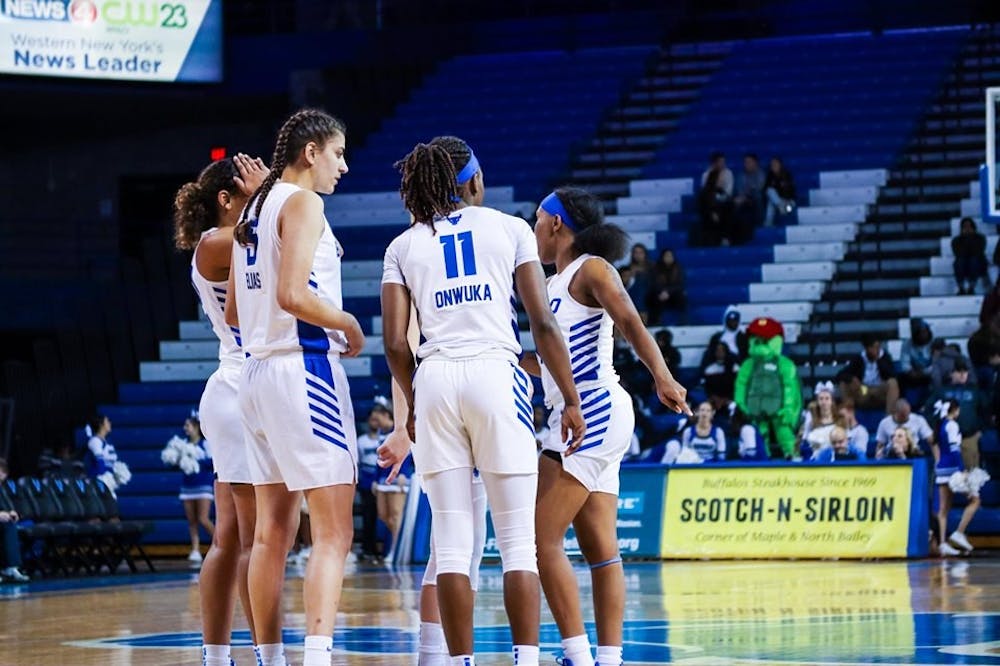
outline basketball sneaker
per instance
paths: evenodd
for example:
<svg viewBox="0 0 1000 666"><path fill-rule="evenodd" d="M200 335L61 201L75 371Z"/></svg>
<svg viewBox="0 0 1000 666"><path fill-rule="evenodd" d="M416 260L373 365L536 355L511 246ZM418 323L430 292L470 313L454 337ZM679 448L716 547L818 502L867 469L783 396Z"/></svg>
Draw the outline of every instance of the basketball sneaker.
<svg viewBox="0 0 1000 666"><path fill-rule="evenodd" d="M973 547L963 532L955 531L949 536L948 541L964 551L972 551Z"/></svg>
<svg viewBox="0 0 1000 666"><path fill-rule="evenodd" d="M959 550L950 545L950 544L946 542L941 544L939 550L942 557L956 557L962 555L962 551Z"/></svg>

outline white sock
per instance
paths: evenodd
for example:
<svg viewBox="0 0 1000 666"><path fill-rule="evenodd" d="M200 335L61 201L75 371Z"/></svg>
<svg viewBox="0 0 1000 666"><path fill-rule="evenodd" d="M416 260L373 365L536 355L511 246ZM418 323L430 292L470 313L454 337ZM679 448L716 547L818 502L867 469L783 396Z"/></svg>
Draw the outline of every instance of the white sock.
<svg viewBox="0 0 1000 666"><path fill-rule="evenodd" d="M419 632L418 666L448 666L446 658L448 654L446 641L443 630L442 625L438 623L421 622Z"/></svg>
<svg viewBox="0 0 1000 666"><path fill-rule="evenodd" d="M332 654L332 637L320 635L306 635L304 642L304 657L303 666L330 666Z"/></svg>
<svg viewBox="0 0 1000 666"><path fill-rule="evenodd" d="M203 644L202 648L203 658L202 666L231 666L230 645L213 645Z"/></svg>
<svg viewBox="0 0 1000 666"><path fill-rule="evenodd" d="M283 642L275 644L267 644L255 646L254 650L257 657L257 662L258 666L288 666L285 658Z"/></svg>
<svg viewBox="0 0 1000 666"><path fill-rule="evenodd" d="M598 646L597 653L596 663L602 666L621 666L623 662L622 657L622 646Z"/></svg>
<svg viewBox="0 0 1000 666"><path fill-rule="evenodd" d="M449 666L475 666L475 660L473 655L459 655L457 656L450 656L448 662Z"/></svg>
<svg viewBox="0 0 1000 666"><path fill-rule="evenodd" d="M566 639L561 642L565 658L569 659L573 666L594 666L594 660L592 654L588 636L583 634Z"/></svg>
<svg viewBox="0 0 1000 666"><path fill-rule="evenodd" d="M513 645L514 666L539 666L539 647L536 645Z"/></svg>

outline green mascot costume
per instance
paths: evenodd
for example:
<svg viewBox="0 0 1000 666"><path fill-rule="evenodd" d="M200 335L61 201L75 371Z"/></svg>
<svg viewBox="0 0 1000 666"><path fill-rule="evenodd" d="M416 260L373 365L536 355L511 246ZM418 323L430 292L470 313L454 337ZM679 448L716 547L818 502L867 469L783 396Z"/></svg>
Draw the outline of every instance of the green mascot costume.
<svg viewBox="0 0 1000 666"><path fill-rule="evenodd" d="M795 454L796 432L802 408L801 387L796 367L793 361L782 354L785 331L779 322L770 318L757 318L747 328L749 339L749 356L741 365L735 383L734 401L759 430L765 441L773 448L776 443L787 460Z"/></svg>

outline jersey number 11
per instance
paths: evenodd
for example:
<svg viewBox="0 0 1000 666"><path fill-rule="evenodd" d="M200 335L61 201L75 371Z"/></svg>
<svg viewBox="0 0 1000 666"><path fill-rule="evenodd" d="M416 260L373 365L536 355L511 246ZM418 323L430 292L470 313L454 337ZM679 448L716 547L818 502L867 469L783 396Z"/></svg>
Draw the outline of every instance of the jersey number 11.
<svg viewBox="0 0 1000 666"><path fill-rule="evenodd" d="M472 231L467 231L456 234L441 236L439 240L443 247L446 275L448 279L456 278L460 276L458 261L458 246L461 246L462 264L462 274L469 276L475 275L477 271L473 244Z"/></svg>

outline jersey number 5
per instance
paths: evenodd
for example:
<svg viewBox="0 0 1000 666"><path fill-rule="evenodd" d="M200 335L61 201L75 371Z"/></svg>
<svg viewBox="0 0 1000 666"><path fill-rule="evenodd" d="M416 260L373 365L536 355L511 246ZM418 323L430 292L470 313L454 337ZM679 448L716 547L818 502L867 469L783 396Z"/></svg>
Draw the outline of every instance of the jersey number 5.
<svg viewBox="0 0 1000 666"><path fill-rule="evenodd" d="M257 253L257 249L259 238L257 233L258 221L259 220L255 219L250 222L247 238L249 242L246 248L247 262L247 266L252 266L256 263Z"/></svg>
<svg viewBox="0 0 1000 666"><path fill-rule="evenodd" d="M439 240L443 247L446 275L448 279L460 277L458 262L458 246L461 246L462 264L462 274L469 276L475 275L477 271L473 244L472 231L466 231L458 234L441 236Z"/></svg>

